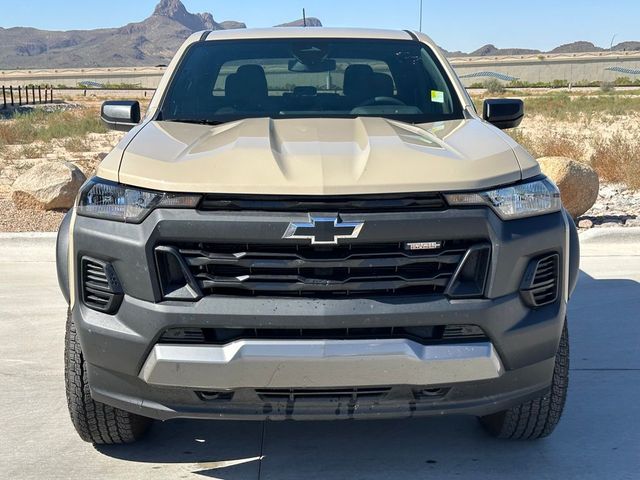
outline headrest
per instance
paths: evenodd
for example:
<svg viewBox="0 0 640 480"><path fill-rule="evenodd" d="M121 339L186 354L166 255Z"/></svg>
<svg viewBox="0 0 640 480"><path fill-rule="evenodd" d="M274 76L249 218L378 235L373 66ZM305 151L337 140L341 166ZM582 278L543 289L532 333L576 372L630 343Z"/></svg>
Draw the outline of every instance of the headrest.
<svg viewBox="0 0 640 480"><path fill-rule="evenodd" d="M225 85L225 93L226 97L234 101L251 101L265 99L268 95L268 90L266 78L264 70L260 65L244 65L238 68L237 72L228 76Z"/></svg>
<svg viewBox="0 0 640 480"><path fill-rule="evenodd" d="M356 97L365 99L370 97L362 94L371 88L371 84L374 73L370 65L362 64L352 64L345 70L343 87L345 96Z"/></svg>

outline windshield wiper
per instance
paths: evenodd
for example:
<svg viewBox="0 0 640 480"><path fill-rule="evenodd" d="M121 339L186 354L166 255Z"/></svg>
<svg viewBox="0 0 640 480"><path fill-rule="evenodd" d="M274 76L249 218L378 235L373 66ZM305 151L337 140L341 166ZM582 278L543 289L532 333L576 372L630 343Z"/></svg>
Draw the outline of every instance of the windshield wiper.
<svg viewBox="0 0 640 480"><path fill-rule="evenodd" d="M221 125L227 122L213 120L199 119L185 119L177 118L175 119L171 118L169 119L165 119L161 121L180 123L198 124L203 125Z"/></svg>

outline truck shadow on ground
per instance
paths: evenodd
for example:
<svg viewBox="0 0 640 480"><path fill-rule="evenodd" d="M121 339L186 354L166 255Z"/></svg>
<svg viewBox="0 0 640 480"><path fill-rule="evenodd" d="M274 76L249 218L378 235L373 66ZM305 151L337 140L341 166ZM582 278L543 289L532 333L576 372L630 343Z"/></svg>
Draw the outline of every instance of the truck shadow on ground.
<svg viewBox="0 0 640 480"><path fill-rule="evenodd" d="M637 347L640 336L640 282L614 279L597 280L581 272L580 282L569 311L572 354L571 384L567 407L560 425L550 438L534 442L513 442L496 440L486 435L473 417L441 417L372 421L298 422L222 422L181 420L155 424L146 440L128 447L98 447L103 454L126 461L164 464L183 464L187 470L199 476L232 480L254 478L297 479L361 478L372 479L435 478L559 478L634 478L640 466L637 446L640 442L640 433L631 419L640 418L640 404L632 400L640 394L640 354ZM608 328L603 330L601 322L607 322Z"/></svg>

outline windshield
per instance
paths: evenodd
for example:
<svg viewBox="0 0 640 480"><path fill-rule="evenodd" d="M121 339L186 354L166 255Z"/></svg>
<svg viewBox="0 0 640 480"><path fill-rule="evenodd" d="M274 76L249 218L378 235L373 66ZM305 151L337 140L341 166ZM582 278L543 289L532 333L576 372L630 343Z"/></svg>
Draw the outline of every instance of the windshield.
<svg viewBox="0 0 640 480"><path fill-rule="evenodd" d="M414 41L403 41L348 39L276 39L270 40L210 41L196 43L189 48L174 75L162 105L159 120L214 123L254 117L287 118L353 118L359 116L379 116L414 123L420 123L463 118L461 104L443 68L428 47Z"/></svg>

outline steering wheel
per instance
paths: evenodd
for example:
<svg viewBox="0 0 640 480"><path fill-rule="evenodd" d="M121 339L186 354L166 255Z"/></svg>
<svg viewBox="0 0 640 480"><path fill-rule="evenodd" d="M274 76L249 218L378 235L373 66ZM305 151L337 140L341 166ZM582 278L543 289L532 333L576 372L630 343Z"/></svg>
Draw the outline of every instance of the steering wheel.
<svg viewBox="0 0 640 480"><path fill-rule="evenodd" d="M379 96L367 100L358 106L360 107L364 107L376 105L387 105L406 106L406 103L396 98L392 97L383 96Z"/></svg>

